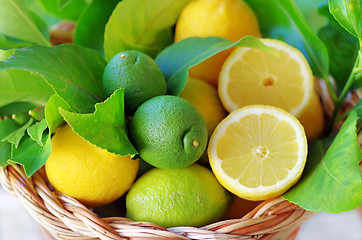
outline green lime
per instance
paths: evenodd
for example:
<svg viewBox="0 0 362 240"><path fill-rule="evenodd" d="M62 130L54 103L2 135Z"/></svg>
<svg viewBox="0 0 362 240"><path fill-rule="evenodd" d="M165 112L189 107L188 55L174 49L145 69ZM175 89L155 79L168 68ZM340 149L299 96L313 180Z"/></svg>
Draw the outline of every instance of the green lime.
<svg viewBox="0 0 362 240"><path fill-rule="evenodd" d="M161 70L153 59L144 53L134 50L129 50L118 53L110 60L105 69L103 75L103 86L106 94L109 96L115 92L118 88L125 88L125 107L128 112L131 113L135 112L140 105L147 100L153 97L166 94L166 81Z"/></svg>
<svg viewBox="0 0 362 240"><path fill-rule="evenodd" d="M156 168L151 170L138 179L132 187L126 197L126 206L127 210L126 217L135 221L145 221L154 223L164 227L185 226L203 226L221 220L228 207L231 202L231 196L219 183L210 170L197 164L194 164L186 168L176 169L162 169Z"/></svg>
<svg viewBox="0 0 362 240"><path fill-rule="evenodd" d="M135 113L131 121L129 130L133 143L141 158L153 166L161 168L180 168L185 167L193 163L200 158L206 146L208 134L206 124L202 116L194 106L186 100L176 96L165 95L152 98L141 105Z"/></svg>

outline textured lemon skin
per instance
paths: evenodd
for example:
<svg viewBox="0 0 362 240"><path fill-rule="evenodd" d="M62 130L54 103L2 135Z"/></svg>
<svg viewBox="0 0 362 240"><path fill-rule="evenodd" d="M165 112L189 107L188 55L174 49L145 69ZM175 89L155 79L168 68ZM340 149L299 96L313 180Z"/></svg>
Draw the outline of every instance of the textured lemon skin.
<svg viewBox="0 0 362 240"><path fill-rule="evenodd" d="M136 221L143 221L152 222L165 227L186 226L195 226L199 227L207 224L221 220L224 214L231 202L231 196L218 182L210 170L197 164L194 164L186 168L176 169L152 169L137 180L127 195L126 200L127 212L126 217Z"/></svg>
<svg viewBox="0 0 362 240"><path fill-rule="evenodd" d="M210 138L212 134L217 125L228 115L222 104L218 96L217 90L212 86L206 82L199 79L193 78L189 78L183 90L179 96L187 100L200 112L204 119L206 123L208 131L208 135Z"/></svg>
<svg viewBox="0 0 362 240"><path fill-rule="evenodd" d="M256 37L260 37L260 32L257 18L251 8L246 3L241 0L197 0L189 3L183 10L176 25L175 36L175 43L189 37L206 37L215 36L224 38L235 42L248 34ZM217 54L195 66L190 69L190 76L204 80L217 87L218 76L223 63L231 52L231 50L227 50Z"/></svg>
<svg viewBox="0 0 362 240"><path fill-rule="evenodd" d="M319 97L315 91L312 95L312 98L309 104L306 109L298 119L300 121L304 128L308 141L316 139L322 136L324 128L324 113L322 105L320 100Z"/></svg>
<svg viewBox="0 0 362 240"><path fill-rule="evenodd" d="M91 144L73 132L69 125L66 125L58 130L52 139L52 151L50 156L45 165L46 173L49 181L56 190L62 193L78 200L88 206L98 206L107 204L122 196L131 186L135 179L139 166L139 160L131 160L129 156L120 156L99 148Z"/></svg>

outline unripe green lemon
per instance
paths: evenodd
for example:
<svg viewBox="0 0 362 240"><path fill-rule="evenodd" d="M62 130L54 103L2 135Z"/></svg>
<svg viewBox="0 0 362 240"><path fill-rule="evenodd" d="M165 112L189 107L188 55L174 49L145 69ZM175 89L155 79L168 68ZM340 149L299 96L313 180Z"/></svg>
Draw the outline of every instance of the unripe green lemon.
<svg viewBox="0 0 362 240"><path fill-rule="evenodd" d="M200 158L206 146L208 134L205 121L202 116L194 106L186 100L176 96L165 95L152 98L141 105L135 113L131 121L129 131L131 137L134 145L142 159L155 167L164 168L180 168L185 167L193 163Z"/></svg>
<svg viewBox="0 0 362 240"><path fill-rule="evenodd" d="M134 50L128 50L119 53L110 60L105 69L103 75L103 86L106 94L109 96L115 91L120 88L124 88L125 108L128 113L132 113L145 101L153 97L166 94L166 81L161 70L153 59L144 53Z"/></svg>
<svg viewBox="0 0 362 240"><path fill-rule="evenodd" d="M156 168L151 170L138 179L132 187L126 197L127 218L137 221L145 221L154 223L165 227L184 226L195 226L197 227L221 220L231 201L231 196L219 183L210 170L197 164L194 164L188 167L179 169L162 169Z"/></svg>

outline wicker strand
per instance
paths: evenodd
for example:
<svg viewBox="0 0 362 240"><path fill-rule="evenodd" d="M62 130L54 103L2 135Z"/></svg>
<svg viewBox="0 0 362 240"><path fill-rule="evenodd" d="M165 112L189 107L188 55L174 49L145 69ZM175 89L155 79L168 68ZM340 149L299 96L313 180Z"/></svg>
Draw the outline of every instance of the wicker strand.
<svg viewBox="0 0 362 240"><path fill-rule="evenodd" d="M36 172L29 180L26 176L22 168L17 165L12 165L7 167L0 167L0 182L3 188L18 198L23 204L32 217L55 239L70 240L93 240L97 239L108 240L115 240L128 239L137 240L146 239L150 240L163 238L168 240L172 239L176 240L185 239L239 239L243 240L260 239L264 240L275 239L289 239L302 223L314 213L308 212L297 206L279 197L268 200L263 202L241 219L226 220L211 224L207 226L199 228L193 227L177 227L166 229L151 223L141 222L134 222L128 219L119 217L105 218L101 219L83 205L76 200L60 193L51 191L40 171Z"/></svg>

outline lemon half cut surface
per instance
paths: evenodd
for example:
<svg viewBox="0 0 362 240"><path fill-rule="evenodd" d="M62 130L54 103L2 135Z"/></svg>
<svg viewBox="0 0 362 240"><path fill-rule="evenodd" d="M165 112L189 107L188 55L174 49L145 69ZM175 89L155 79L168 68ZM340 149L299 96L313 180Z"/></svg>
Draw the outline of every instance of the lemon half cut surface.
<svg viewBox="0 0 362 240"><path fill-rule="evenodd" d="M215 175L221 184L231 192L240 197L249 200L262 200L281 195L296 183L299 179L305 166L307 153L307 141L303 127L296 118L284 110L279 108L263 105L250 105L234 111L219 124L211 137L208 149L208 153L210 164Z"/></svg>
<svg viewBox="0 0 362 240"><path fill-rule="evenodd" d="M314 86L313 74L309 65L303 54L297 49L279 40L271 39L261 39L262 42L276 53L275 55L259 49L247 48L236 48L226 60L219 75L219 96L225 108L230 112L244 106L258 104L275 106L281 108L298 117L304 112L312 97Z"/></svg>

